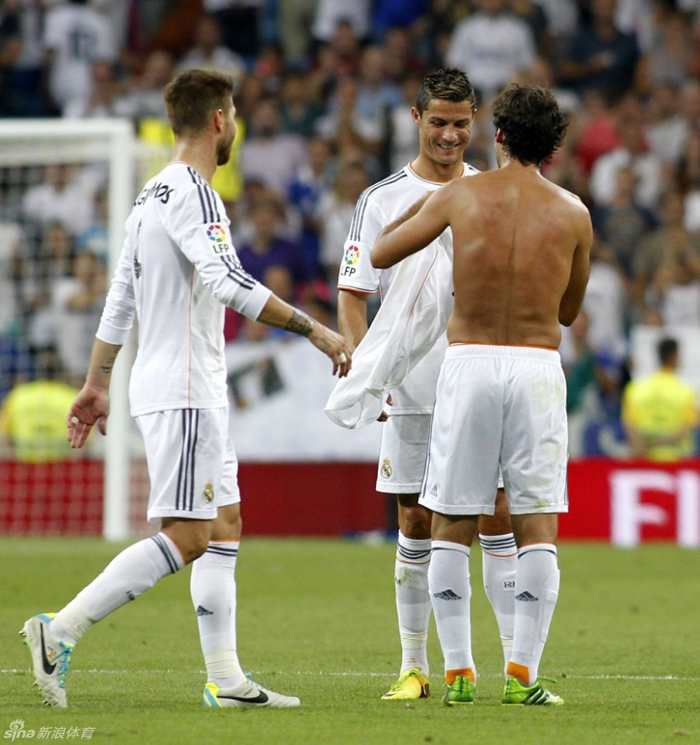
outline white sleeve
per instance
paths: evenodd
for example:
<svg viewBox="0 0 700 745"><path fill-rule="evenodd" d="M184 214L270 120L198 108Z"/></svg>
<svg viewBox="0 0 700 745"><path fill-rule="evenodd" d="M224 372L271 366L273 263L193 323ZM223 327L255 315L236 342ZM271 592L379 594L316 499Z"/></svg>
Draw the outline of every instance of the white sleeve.
<svg viewBox="0 0 700 745"><path fill-rule="evenodd" d="M356 207L348 236L345 242L339 270L338 288L373 293L378 290L382 270L374 268L371 263L370 254L378 235L388 223L386 216L376 202L365 192L359 199Z"/></svg>
<svg viewBox="0 0 700 745"><path fill-rule="evenodd" d="M230 223L212 189L207 185L199 183L194 184L175 200L168 211L171 224L165 219L163 223L176 245L195 267L203 283L222 304L232 308L253 320L257 319L272 293L244 270L231 241Z"/></svg>
<svg viewBox="0 0 700 745"><path fill-rule="evenodd" d="M132 252L127 238L123 247L106 300L96 338L110 344L121 345L125 343L132 325L136 309L131 267L132 267Z"/></svg>
<svg viewBox="0 0 700 745"><path fill-rule="evenodd" d="M65 36L65 31L60 22L60 9L53 9L47 13L45 21L43 40L43 44L44 50L50 50L60 47Z"/></svg>

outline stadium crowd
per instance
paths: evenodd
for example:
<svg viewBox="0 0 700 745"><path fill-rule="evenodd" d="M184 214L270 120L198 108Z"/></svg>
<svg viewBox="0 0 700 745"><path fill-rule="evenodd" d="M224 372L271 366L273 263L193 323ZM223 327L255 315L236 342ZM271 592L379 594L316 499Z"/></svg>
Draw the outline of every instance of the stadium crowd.
<svg viewBox="0 0 700 745"><path fill-rule="evenodd" d="M512 80L553 87L571 122L565 145L543 171L548 178L578 194L591 210L596 236L590 280L583 312L565 338L561 349L569 386L569 414L580 431L577 454L600 452L599 429L620 427L622 392L629 379L629 332L636 324L700 330L700 0L235 0L1 0L0 5L0 117L129 117L141 141L158 147L171 141L161 91L177 71L192 67L216 68L233 75L239 130L230 166L220 169L213 184L227 203L239 256L246 269L285 299L300 304L327 324L334 319L337 271L356 202L364 188L404 166L417 152L417 132L410 113L422 75L441 64L465 69L477 91L478 113L466 157L478 169L494 168L489 102ZM67 163L28 170L18 194L14 171L0 166L0 397L41 362L82 379L107 284L105 186L99 171ZM257 340L279 333L229 314L226 338ZM85 349L75 353L75 340L85 338Z"/></svg>

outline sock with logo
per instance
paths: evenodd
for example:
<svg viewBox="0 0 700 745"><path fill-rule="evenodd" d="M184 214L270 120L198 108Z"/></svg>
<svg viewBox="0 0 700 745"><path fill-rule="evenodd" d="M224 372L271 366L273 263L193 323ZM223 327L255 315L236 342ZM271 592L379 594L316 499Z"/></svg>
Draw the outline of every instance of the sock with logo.
<svg viewBox="0 0 700 745"><path fill-rule="evenodd" d="M245 677L239 663L236 648L236 594L235 571L239 541L217 541L210 542L207 551L193 563L190 586L192 600L197 617L201 646L206 665L208 682L214 682L222 688L235 687L244 681Z"/></svg>
<svg viewBox="0 0 700 745"><path fill-rule="evenodd" d="M134 600L157 583L160 579L181 569L185 564L176 544L163 532L130 546L117 555L97 578L80 592L67 606L57 613L50 626L51 632L58 640L75 644L91 626L129 601Z"/></svg>
<svg viewBox="0 0 700 745"><path fill-rule="evenodd" d="M410 539L399 532L394 574L399 630L402 648L402 657L401 672L418 667L425 675L429 675L429 668L427 656L427 641L429 620L432 609L428 587L428 568L430 563L431 539Z"/></svg>
<svg viewBox="0 0 700 745"><path fill-rule="evenodd" d="M518 561L518 552L514 536L511 532L503 535L491 536L480 535L480 542L482 553L482 557L484 588L497 620L504 656L504 665L508 665L513 646L514 618L514 592L516 572Z"/></svg>
<svg viewBox="0 0 700 745"><path fill-rule="evenodd" d="M469 548L461 544L444 541L432 541L431 561L428 573L430 595L445 664L446 678L454 680L454 674L468 675L465 671L470 671L475 680L475 665L472 657L470 611Z"/></svg>
<svg viewBox="0 0 700 745"><path fill-rule="evenodd" d="M530 544L520 549L518 555L518 566L516 575L515 600L514 645L510 661L507 666L507 675L518 678L525 686L534 684L538 676L538 669L558 596L560 577L557 561L557 550L555 544Z"/></svg>

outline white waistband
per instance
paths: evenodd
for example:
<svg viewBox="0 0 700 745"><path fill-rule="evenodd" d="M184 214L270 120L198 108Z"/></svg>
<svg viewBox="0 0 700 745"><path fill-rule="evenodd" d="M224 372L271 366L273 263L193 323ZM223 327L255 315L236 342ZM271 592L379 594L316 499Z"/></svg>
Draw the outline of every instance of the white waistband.
<svg viewBox="0 0 700 745"><path fill-rule="evenodd" d="M448 347L445 357L450 358L469 357L518 358L536 360L558 364L562 364L559 352L553 349L533 346L518 346L457 343Z"/></svg>

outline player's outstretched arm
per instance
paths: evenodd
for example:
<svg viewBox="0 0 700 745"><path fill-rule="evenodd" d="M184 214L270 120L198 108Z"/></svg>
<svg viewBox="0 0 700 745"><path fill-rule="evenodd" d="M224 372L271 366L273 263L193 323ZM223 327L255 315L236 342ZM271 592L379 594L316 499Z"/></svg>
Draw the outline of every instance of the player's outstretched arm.
<svg viewBox="0 0 700 745"><path fill-rule="evenodd" d="M446 194L449 198L448 187L444 187L436 192L429 192L416 202L407 212L384 228L379 235L371 252L371 262L374 267L384 269L395 265L400 261L427 246L441 234L448 226L446 203Z"/></svg>
<svg viewBox="0 0 700 745"><path fill-rule="evenodd" d="M93 426L97 424L101 434L106 435L106 421L109 414L110 405L109 398L109 385L114 364L122 345L113 345L96 338L93 347L89 369L85 384L71 406L67 416L68 440L73 448L80 448L84 445Z"/></svg>
<svg viewBox="0 0 700 745"><path fill-rule="evenodd" d="M333 376L337 373L340 378L347 375L351 368L351 359L352 355L349 343L340 335L327 328L272 294L269 298L256 320L267 325L277 327L308 338L313 345L333 361Z"/></svg>

